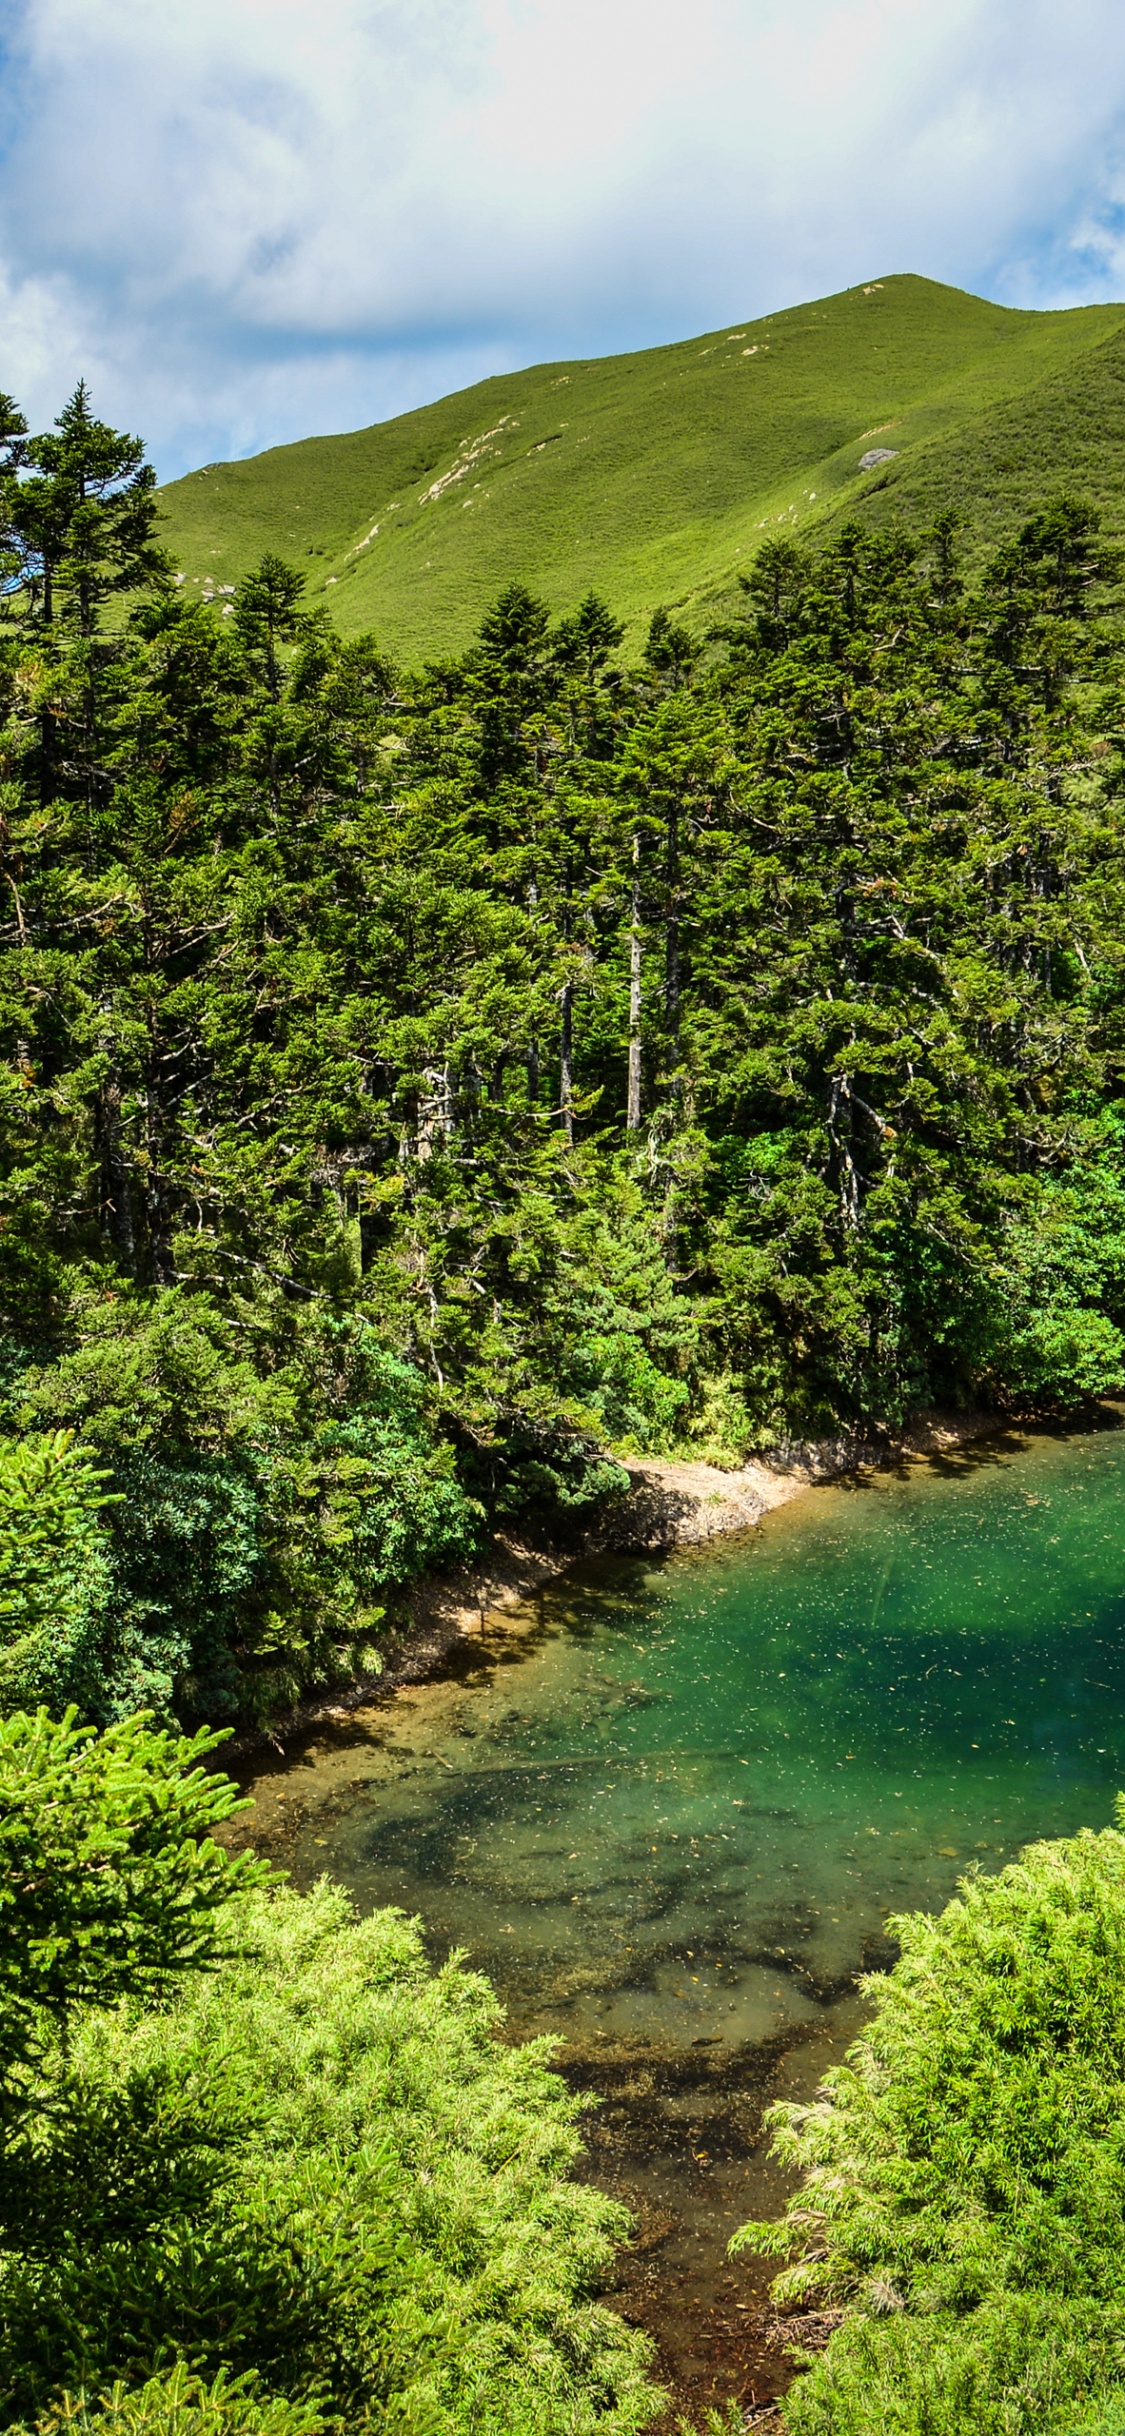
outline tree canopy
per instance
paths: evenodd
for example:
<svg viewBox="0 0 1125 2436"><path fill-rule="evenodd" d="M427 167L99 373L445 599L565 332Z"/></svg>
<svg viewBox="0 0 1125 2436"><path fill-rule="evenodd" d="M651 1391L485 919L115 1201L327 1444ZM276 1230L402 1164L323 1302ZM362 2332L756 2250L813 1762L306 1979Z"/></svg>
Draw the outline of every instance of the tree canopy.
<svg viewBox="0 0 1125 2436"><path fill-rule="evenodd" d="M85 1587L47 1647L26 1584L5 1606L6 1680L90 1714L264 1715L307 1685L376 1665L382 1624L412 1573L457 1559L506 1522L554 1529L621 1489L620 1456L682 1447L723 1460L837 1429L891 1430L927 1402L1061 1408L1125 1380L1125 1176L1122 1161L1122 640L1115 565L1082 501L1048 503L970 586L950 519L919 535L845 531L816 557L767 539L745 583L742 612L709 635L660 610L638 666L624 663L614 609L591 594L560 620L513 579L462 659L404 670L374 638L344 642L303 605L301 574L270 557L227 597L193 601L158 552L154 496L136 443L97 424L82 390L44 441L4 406L4 517L12 572L0 629L1 1433L34 1451L64 1431L104 1479L80 1529ZM32 531L39 483L62 483L52 594Z"/></svg>

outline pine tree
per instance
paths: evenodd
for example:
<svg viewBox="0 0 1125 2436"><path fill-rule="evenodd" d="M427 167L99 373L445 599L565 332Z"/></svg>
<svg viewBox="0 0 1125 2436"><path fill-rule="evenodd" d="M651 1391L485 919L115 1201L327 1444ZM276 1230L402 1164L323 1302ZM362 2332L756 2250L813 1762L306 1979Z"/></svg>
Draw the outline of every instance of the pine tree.
<svg viewBox="0 0 1125 2436"><path fill-rule="evenodd" d="M94 635L102 607L116 594L133 592L167 572L169 560L156 542L156 478L140 441L93 417L86 383L80 380L51 432L30 439L21 450L19 480L8 492L9 512L21 555L23 593L30 614L48 627L62 614L85 639Z"/></svg>

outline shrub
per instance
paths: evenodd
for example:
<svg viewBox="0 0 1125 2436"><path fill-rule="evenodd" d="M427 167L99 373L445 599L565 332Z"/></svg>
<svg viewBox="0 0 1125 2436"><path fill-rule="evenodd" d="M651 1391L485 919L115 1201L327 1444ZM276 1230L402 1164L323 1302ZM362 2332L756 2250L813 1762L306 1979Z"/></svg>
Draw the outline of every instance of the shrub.
<svg viewBox="0 0 1125 2436"><path fill-rule="evenodd" d="M0 1713L46 1703L59 1710L73 1699L95 1706L99 1691L111 1588L108 1542L101 1521L107 1474L97 1469L69 1431L61 1430L0 1444Z"/></svg>
<svg viewBox="0 0 1125 2436"><path fill-rule="evenodd" d="M58 2388L93 2395L120 2379L123 2391L91 2425L209 2435L211 2426L254 2426L182 2395L173 2418L147 2382L170 2354L187 2355L200 2378L257 2372L265 2394L319 2406L333 2428L365 2426L445 2436L485 2430L498 2436L634 2436L659 2407L645 2376L647 2344L593 2296L625 2211L566 2177L580 2146L575 2102L549 2068L546 2043L511 2049L494 2038L500 2011L488 1984L453 1961L431 1974L415 1927L391 1912L357 1923L343 1894L324 1883L307 1898L284 1888L242 1896L231 1908L231 1936L245 1948L160 2011L89 2014L47 2078L47 2102L30 2134L22 2238L0 2267L0 2389L9 2420L43 2411Z"/></svg>
<svg viewBox="0 0 1125 2436"><path fill-rule="evenodd" d="M748 2226L738 2240L792 2259L774 2290L779 2301L844 2300L849 2316L785 2406L793 2436L940 2436L967 2428L1009 2436L1061 2436L1099 2422L1082 2414L1107 2401L1125 2360L1125 2272L1120 2231L1125 2210L1125 1835L1113 1830L1033 1847L997 1878L970 1877L939 1919L911 1915L892 1924L903 1951L891 1974L866 1982L876 2017L811 2106L773 2109L776 2153L805 2172L783 2224Z"/></svg>
<svg viewBox="0 0 1125 2436"><path fill-rule="evenodd" d="M254 2375L232 2380L221 2370L211 2382L193 2375L183 2361L130 2391L120 2381L95 2399L65 2395L38 2421L37 2436L320 2436L326 2422L314 2405L295 2404L266 2393Z"/></svg>

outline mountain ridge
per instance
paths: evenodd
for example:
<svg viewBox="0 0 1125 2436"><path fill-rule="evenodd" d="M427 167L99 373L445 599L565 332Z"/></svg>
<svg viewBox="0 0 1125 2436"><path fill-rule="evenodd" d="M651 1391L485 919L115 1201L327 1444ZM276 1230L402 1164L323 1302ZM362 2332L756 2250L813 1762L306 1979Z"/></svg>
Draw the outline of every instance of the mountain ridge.
<svg viewBox="0 0 1125 2436"><path fill-rule="evenodd" d="M463 648L489 599L516 574L561 611L593 584L637 631L661 602L705 623L771 530L816 538L848 515L924 522L945 505L974 502L984 542L998 538L1052 488L1094 488L1112 524L1125 524L1125 303L1041 313L1002 306L907 272L657 349L538 365L488 379L382 424L290 443L252 458L204 467L160 491L166 534L185 584L202 597L221 597L269 547L307 574L310 604L324 606L345 634L371 628L404 657ZM867 470L859 462L869 448L889 452Z"/></svg>

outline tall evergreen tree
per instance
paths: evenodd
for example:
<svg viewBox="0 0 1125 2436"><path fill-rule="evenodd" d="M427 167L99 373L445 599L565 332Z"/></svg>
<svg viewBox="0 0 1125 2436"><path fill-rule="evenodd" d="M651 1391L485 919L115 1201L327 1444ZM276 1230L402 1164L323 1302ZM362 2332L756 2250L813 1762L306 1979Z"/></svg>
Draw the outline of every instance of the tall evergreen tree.
<svg viewBox="0 0 1125 2436"><path fill-rule="evenodd" d="M93 636L103 605L116 594L133 592L166 570L169 562L156 540L155 473L145 458L144 443L93 417L86 383L80 380L51 431L28 440L20 452L18 482L9 492L9 513L21 556L22 581L29 612L46 627L64 615L85 639Z"/></svg>

